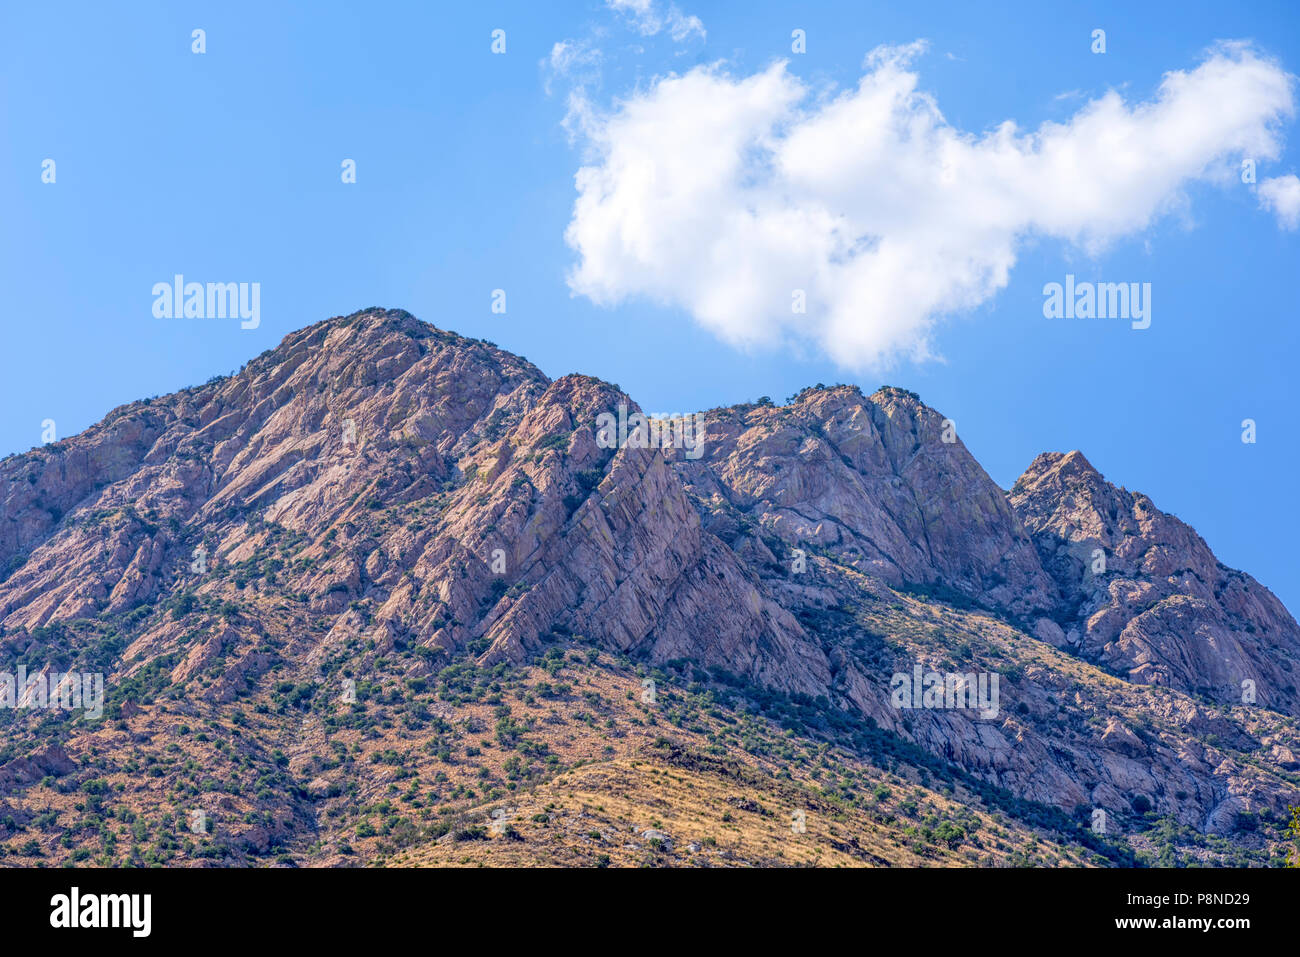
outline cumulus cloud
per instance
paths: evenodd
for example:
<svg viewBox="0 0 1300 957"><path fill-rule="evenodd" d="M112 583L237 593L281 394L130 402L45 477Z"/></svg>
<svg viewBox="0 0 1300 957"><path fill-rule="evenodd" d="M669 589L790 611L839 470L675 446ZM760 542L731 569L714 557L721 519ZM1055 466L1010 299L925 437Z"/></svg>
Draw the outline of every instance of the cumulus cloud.
<svg viewBox="0 0 1300 957"><path fill-rule="evenodd" d="M673 3L662 4L654 0L606 0L607 7L625 16L638 32L645 36L653 36L665 31L678 43L697 35L702 39L707 35L704 26L697 16L685 14Z"/></svg>
<svg viewBox="0 0 1300 957"><path fill-rule="evenodd" d="M1274 212L1281 227L1288 230L1293 230L1300 226L1300 179L1294 173L1283 176L1267 179L1259 183L1258 191L1261 206Z"/></svg>
<svg viewBox="0 0 1300 957"><path fill-rule="evenodd" d="M1021 241L1032 235L1060 238L1095 253L1119 237L1139 232L1185 197L1186 186L1197 180L1231 182L1238 158L1273 159L1280 153L1279 121L1293 113L1293 77L1243 44L1220 45L1192 70L1168 72L1151 101L1129 104L1114 90L1081 106L1069 120L1022 133L1010 120L979 136L948 124L932 96L920 91L911 63L920 45L874 50L855 89L817 97L779 61L753 76L733 76L717 65L661 78L582 124L591 158L575 175L578 195L565 239L579 256L569 278L571 291L606 306L637 296L681 307L728 343L748 347L809 339L845 367L883 366L902 356L929 358L933 325L946 315L973 309L1006 285ZM1278 211L1295 209L1294 184L1278 181L1265 195ZM798 290L806 297L806 313L795 312Z"/></svg>

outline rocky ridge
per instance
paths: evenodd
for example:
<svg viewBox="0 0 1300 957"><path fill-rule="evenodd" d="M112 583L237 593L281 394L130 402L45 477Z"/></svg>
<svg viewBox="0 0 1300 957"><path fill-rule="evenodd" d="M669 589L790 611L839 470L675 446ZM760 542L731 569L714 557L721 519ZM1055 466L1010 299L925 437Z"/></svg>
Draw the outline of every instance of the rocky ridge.
<svg viewBox="0 0 1300 957"><path fill-rule="evenodd" d="M306 708L305 722L344 720L330 687L344 680L446 685L462 669L522 668L565 642L646 669L695 668L696 684L749 688L884 735L1021 799L1071 815L1100 806L1134 827L1148 812L1195 832L1262 847L1256 820L1275 821L1300 800L1295 681L1300 629L1274 596L1246 574L1222 567L1190 527L1103 479L1078 452L1040 455L1008 494L996 486L936 412L902 389L809 388L785 405L755 404L703 412L706 439L698 459L677 448L601 448L595 418L633 400L608 383L575 374L552 381L520 357L427 325L398 310L368 310L300 329L231 378L118 409L83 434L0 461L0 650L34 669L92 667L107 672L111 718L131 734L171 735L166 707L227 729L242 706ZM892 705L890 677L919 665L944 671L998 673L1004 699L993 721L962 710L900 710ZM21 792L32 753L54 719L15 711L7 724L10 743L0 776ZM321 811L290 792L253 846L292 845ZM58 723L58 777L87 778L94 762L84 721ZM329 764L323 738L317 751L296 740L288 772ZM247 759L277 763L266 740ZM139 774L115 765L126 790Z"/></svg>

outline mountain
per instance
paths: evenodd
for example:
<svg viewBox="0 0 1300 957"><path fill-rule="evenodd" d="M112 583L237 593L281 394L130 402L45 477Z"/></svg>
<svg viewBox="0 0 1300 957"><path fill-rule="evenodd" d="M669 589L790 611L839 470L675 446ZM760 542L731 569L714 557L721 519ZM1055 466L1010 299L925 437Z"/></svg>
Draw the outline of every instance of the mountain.
<svg viewBox="0 0 1300 957"><path fill-rule="evenodd" d="M639 405L613 385L579 374L552 381L522 358L426 324L399 310L370 309L298 330L231 378L119 408L82 434L0 461L0 657L33 675L101 673L106 697L103 717L72 708L0 707L0 847L9 863L556 864L1002 864L1279 863L1289 806L1300 802L1296 622L1263 585L1218 563L1196 532L1140 495L1111 486L1078 452L1040 455L1008 494L991 481L942 415L905 390L815 386L779 406L767 401L700 413L695 441L644 443L608 421L638 422ZM931 674L953 675L946 702L900 701L900 688ZM997 699L962 707L966 681ZM682 424L655 421L655 434L683 436Z"/></svg>
<svg viewBox="0 0 1300 957"><path fill-rule="evenodd" d="M1296 623L1275 597L1248 575L1222 566L1191 527L1157 509L1148 497L1113 487L1077 452L1040 455L1017 482L1010 498L1019 517L1031 535L1044 565L1059 584L1063 601L1057 627L1046 625L1040 635L1136 682L1168 686L1223 701L1239 700L1243 680L1256 682L1258 702L1293 716L1300 706L1295 683L1300 674ZM1094 571L1095 555L1102 556L1101 573Z"/></svg>

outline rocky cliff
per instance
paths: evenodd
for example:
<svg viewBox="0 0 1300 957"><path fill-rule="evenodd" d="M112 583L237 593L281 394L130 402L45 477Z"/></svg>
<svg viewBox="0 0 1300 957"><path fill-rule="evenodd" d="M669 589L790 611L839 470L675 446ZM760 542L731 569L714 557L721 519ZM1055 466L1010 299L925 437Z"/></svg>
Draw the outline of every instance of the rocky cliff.
<svg viewBox="0 0 1300 957"><path fill-rule="evenodd" d="M594 761L620 759L634 729L665 724L735 758L762 736L754 729L724 748L734 730L763 720L773 740L835 741L846 767L883 768L920 786L946 775L972 808L1012 807L1066 848L1085 839L1091 810L1107 809L1127 852L1150 848L1157 821L1185 854L1250 853L1269 860L1288 804L1300 801L1295 681L1300 629L1275 597L1247 575L1221 566L1194 531L1141 496L1110 486L1079 453L1040 455L1008 495L989 479L942 416L902 389L809 388L783 406L756 404L704 412L698 448L601 440L598 417L637 403L601 380L573 374L552 382L523 359L388 310L369 310L302 329L228 379L115 410L84 434L0 461L0 654L34 671L94 671L106 674L107 719L17 708L0 715L6 739L0 778L14 814L12 853L27 856L26 820L78 788L122 796L170 861L187 840L175 817L202 792L222 793L210 815L225 822L220 855L273 853L306 862L345 862L356 846L389 846L352 818L406 781L432 820ZM1002 697L994 717L959 708L899 708L892 676L924 670L999 676ZM61 749L44 785L22 772L48 744ZM540 676L511 708L509 676L540 668ZM425 825L402 847L469 831ZM495 720L499 761L483 765L483 734ZM784 774L820 774L791 751ZM58 856L82 846L82 837L41 850ZM563 690L544 676L570 668Z"/></svg>

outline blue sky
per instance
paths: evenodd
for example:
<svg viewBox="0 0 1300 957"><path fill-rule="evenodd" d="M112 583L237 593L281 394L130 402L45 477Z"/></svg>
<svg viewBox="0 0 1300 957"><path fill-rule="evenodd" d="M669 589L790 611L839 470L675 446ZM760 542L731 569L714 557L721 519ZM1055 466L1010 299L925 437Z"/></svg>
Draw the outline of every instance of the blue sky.
<svg viewBox="0 0 1300 957"><path fill-rule="evenodd" d="M116 405L228 374L297 327L373 304L407 309L422 319L524 355L553 377L577 370L618 383L650 411L682 411L793 393L812 382L904 385L956 421L962 439L998 483L1007 488L1039 451L1079 448L1114 482L1145 493L1199 530L1224 563L1245 569L1300 609L1300 520L1291 500L1300 458L1293 379L1300 235L1238 179L1179 178L1162 156L1124 188L1083 197L1083 232L1157 188L1174 198L1096 243L1037 224L1037 204L1020 200L1027 226L1003 230L1015 253L1004 281L985 293L958 288L959 306L900 325L888 343L913 342L921 327L930 359L905 349L865 362L880 338L859 338L915 307L891 276L858 286L838 330L805 336L796 322L767 343L735 344L757 328L738 307L711 321L676 270L677 296L645 296L683 247L653 249L649 266L590 267L618 302L602 306L573 278L585 254L564 236L575 219L577 169L602 162L598 136L627 134L628 102L654 106L664 78L705 67L700 81L727 90L787 59L786 82L802 86L801 121L860 82L870 50L928 41L898 62L965 143L1011 119L1024 136L1051 122L1068 128L1088 103L1114 89L1127 108L1156 99L1167 71L1195 71L1218 40L1244 40L1280 73L1300 70L1300 14L1293 3L1050 4L679 3L675 30L668 2L651 8L659 23L591 1L576 4L242 3L9 4L0 16L0 280L7 295L0 369L0 455L39 445L43 419L55 420L60 438L86 428ZM1069 273L1081 280L1151 283L1152 327L1137 332L1122 320L1045 320L1042 287ZM261 326L242 331L236 321L155 319L151 288L181 272L190 280L260 282ZM1270 125L1277 156L1258 163L1260 182L1300 169L1292 115ZM896 165L887 178L828 189L832 201L883 203L898 186ZM1212 98L1193 114L1210 124L1251 107ZM552 65L557 42L589 55L566 73ZM1257 420L1258 442L1241 443L1242 419ZM356 160L357 183L341 183L340 163ZM738 181L728 202L749 204L748 181ZM491 291L506 290L507 313L491 312ZM791 53L792 30L805 30L807 53ZM190 52L193 29L206 31L206 53ZM763 201L779 202L787 184L766 184ZM492 54L492 30L505 29L506 53ZM954 208L980 210L981 195L962 195ZM45 158L56 160L56 183L40 181ZM1106 30L1106 53L1090 51L1096 28Z"/></svg>

